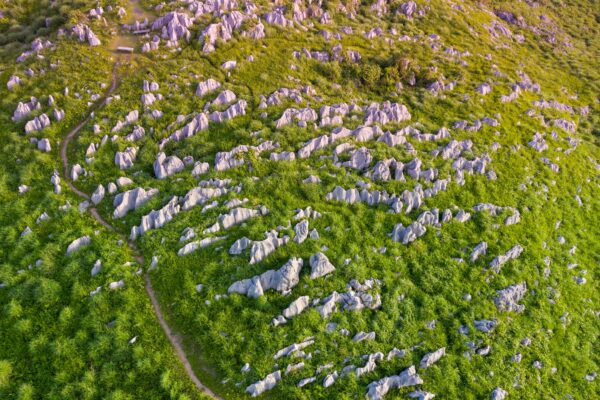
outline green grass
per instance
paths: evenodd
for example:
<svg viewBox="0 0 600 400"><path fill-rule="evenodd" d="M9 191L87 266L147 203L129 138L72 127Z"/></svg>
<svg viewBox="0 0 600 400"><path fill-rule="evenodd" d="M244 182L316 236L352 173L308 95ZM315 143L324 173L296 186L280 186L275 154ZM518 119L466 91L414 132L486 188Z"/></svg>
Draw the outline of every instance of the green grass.
<svg viewBox="0 0 600 400"><path fill-rule="evenodd" d="M447 355L429 370L419 370L425 389L441 398L486 398L497 385L509 391L511 398L594 398L598 389L583 376L598 369L598 270L600 246L598 171L588 157L598 162L599 28L593 2L546 2L538 9L514 1L482 2L488 9L512 10L536 25L542 12L553 21L559 42L568 36L572 47L549 44L527 29L509 27L527 38L521 46L508 39L492 39L484 27L493 17L474 4L462 4L468 18L442 1L431 0L426 17L413 20L391 14L381 19L361 12L354 21L335 14L335 24L300 32L266 26L267 38L257 42L238 36L204 56L195 40L177 54L167 50L137 55L119 67L120 84L113 95L121 96L99 111L69 146L69 161L83 165L90 174L76 182L87 193L122 176L130 176L137 186L159 188L160 194L119 221L112 221L112 195L97 206L100 213L125 235L151 210L160 208L174 195L182 196L198 183L188 169L160 182L151 169L160 140L174 131L167 128L178 116L200 111L217 93L201 99L194 96L197 82L213 77L249 103L249 114L165 147L166 153L211 163L211 171L200 179L230 178L244 190L217 200L249 198L248 207L264 204L270 213L229 229L223 242L178 258L180 233L188 226L200 233L227 210L222 205L203 214L198 206L136 241L147 261L156 254L160 266L150 274L168 323L183 337L186 353L201 381L226 399L246 398L244 388L276 369L284 370L291 359L272 360L277 350L312 335L316 338L304 370L287 375L264 399L363 399L368 383L417 364L425 353L445 346ZM88 22L104 44L94 49L48 30L34 30L38 11L22 0L0 24L10 43L0 43L0 131L5 174L0 174L0 282L7 286L0 290L0 398L201 398L185 374L156 321L136 266L124 266L134 255L88 214L76 211L79 201L63 183L63 195L54 195L49 180L54 169L62 171L58 143L84 116L91 93L103 93L102 83L109 84L112 65L117 56L110 51L111 32L118 24L112 16L107 30L97 20ZM426 133L460 120L497 117L502 126L473 133L451 129L452 139L474 141L469 158L489 152L498 180L490 181L482 175L467 176L465 187L455 183L408 216L388 213L388 208L330 202L324 198L337 184L349 189L365 178L355 171L334 166L329 148L296 162L270 162L267 155L245 155L245 166L219 173L212 171L215 154L241 144L256 145L265 139L280 143L280 151L297 151L306 140L330 132L330 128L274 127L284 109L356 101L359 105L385 99L407 105L412 121L383 128L391 130L418 123ZM278 328L269 324L296 297L324 298L334 290L342 293L348 280L380 279L381 311L337 312L324 321L313 307ZM320 240L283 246L259 264L249 265L249 255L229 256L228 249L237 238L261 239L265 231L287 223L296 210L310 205L324 215L309 224L319 232ZM291 257L302 257L306 264L299 284L287 298L273 291L256 300L237 295L215 300L233 282L282 266ZM590 105L589 116L537 109L545 119L566 118L577 122L577 148L566 156L568 134L558 128L559 141L546 136L550 149L541 154L526 146L536 131L549 134L553 129L524 114L541 97L578 107ZM92 164L85 164L85 152L131 110L138 108L145 131L133 169L121 172L114 164L114 153L132 145L121 140L100 147ZM49 154L39 152L23 133L23 124L9 120L18 102L37 96L45 113L50 93L67 118L32 136L49 138L53 148ZM347 362L362 367L364 354L419 345L403 359L378 362L376 371L358 379L349 375L325 390L321 384L325 371L314 384L298 389L297 382L330 361L339 372ZM388 235L396 223L410 223L425 209L455 207L473 212L468 223L449 222L407 246L392 242ZM364 59L357 65L325 66L313 60L292 59L292 51L332 49L319 33L320 29L336 30L338 26L352 26L355 34L342 36L341 47L359 51ZM418 79L415 88L406 83L398 94L384 72L379 80L367 84L360 72L376 64L383 71L405 58ZM500 313L492 303L497 290L524 280L528 287L523 314ZM283 87L295 88L311 84L319 98L304 95L302 106L290 101L267 108L267 118L260 117L259 98ZM164 99L151 106L165 112L159 121L143 114L140 98L143 80L157 81ZM519 208L522 221L517 225L503 226L504 217L471 211L480 201ZM308 279L308 258L323 246L337 272L315 281ZM425 167L439 168L441 178L452 173L449 162L430 156L430 151L449 142L421 143L410 139ZM542 94L523 92L513 104L499 102L518 78L521 69L542 86ZM57 47L20 65L13 62L32 38L47 34ZM426 39L389 45L382 39L366 40L361 33L377 26ZM415 157L402 146L391 148L379 142L366 142L375 161L393 157L405 163ZM519 242L525 250L521 257L504 265L499 275L486 270L489 261ZM435 98L425 87L442 74L446 82L457 80L456 88ZM372 183L371 188L399 194L414 187L415 181ZM72 240L86 234L92 236L92 245L67 258L64 251ZM464 358L468 340L493 347L490 356ZM481 240L488 243L488 254L475 263L460 263ZM64 19L85 18L74 10L92 6L64 3L57 15ZM473 328L475 319L498 319L498 328L488 335ZM377 340L355 344L350 338L359 331L376 331ZM447 47L470 52L463 65L442 51ZM25 82L13 91L4 90L6 81L16 72ZM350 330L350 337L324 331L328 321ZM108 292L107 283L121 279L127 282L126 290ZM227 60L238 60L238 68L227 75L218 67ZM489 78L493 91L480 97L474 89ZM433 50L426 37L433 32L441 37L440 50ZM545 156L560 166L560 173L554 174L539 158ZM102 273L91 278L90 269L97 258L103 261ZM322 185L301 184L309 174L321 176ZM194 28L194 39L210 18L205 15ZM52 218L36 226L35 219L45 210ZM388 398L404 398L409 389L390 392ZM20 183L32 187L24 196L16 193ZM471 329L468 339L457 331L462 324ZM355 128L363 119L344 121L344 127ZM509 360L518 351L524 356L520 364ZM526 336L533 341L527 349L518 343ZM106 286L98 296L88 297L97 286ZM73 207L67 212L57 210L68 200ZM160 2L141 1L147 11ZM585 275L587 283L579 286L573 278ZM551 259L549 276L544 273L546 256ZM247 362L253 370L246 375L239 370ZM535 359L544 363L541 371L531 367ZM20 239L26 225L35 233ZM25 77L27 67L37 71L34 77ZM434 330L425 327L432 319L438 321ZM93 134L93 124L99 124L103 133ZM501 143L499 151L490 151L493 142ZM124 136L132 130L128 126L116 135ZM195 292L197 283L205 284L202 293ZM385 255L372 250L386 246Z"/></svg>

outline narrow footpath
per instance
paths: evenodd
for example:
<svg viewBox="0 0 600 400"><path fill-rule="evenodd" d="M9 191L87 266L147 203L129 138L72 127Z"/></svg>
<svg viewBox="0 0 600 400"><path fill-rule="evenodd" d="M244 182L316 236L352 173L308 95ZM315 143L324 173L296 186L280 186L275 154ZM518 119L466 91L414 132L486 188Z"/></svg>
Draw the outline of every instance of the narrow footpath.
<svg viewBox="0 0 600 400"><path fill-rule="evenodd" d="M62 162L64 179L71 191L81 198L89 201L92 196L77 188L71 178L70 172L71 168L68 157L68 151L70 142L77 137L81 130L91 119L94 112L103 108L107 104L107 100L117 87L119 83L118 70L120 63L119 57L113 66L110 85L101 98L88 109L84 118L74 127L68 132L61 144L60 149L60 155ZM144 272L145 288L152 305L153 310L164 333L173 347L180 362L182 363L186 373L195 385L199 391L213 399L222 400L222 398L217 395L202 383L194 372L182 346L181 340L179 336L175 334L166 321L162 312L152 285L149 274ZM91 206L88 209L93 218L97 220L102 226L111 231L118 234L127 244L133 254L135 259L142 267L146 264L143 256L133 241L131 241L106 220L100 214L95 207Z"/></svg>

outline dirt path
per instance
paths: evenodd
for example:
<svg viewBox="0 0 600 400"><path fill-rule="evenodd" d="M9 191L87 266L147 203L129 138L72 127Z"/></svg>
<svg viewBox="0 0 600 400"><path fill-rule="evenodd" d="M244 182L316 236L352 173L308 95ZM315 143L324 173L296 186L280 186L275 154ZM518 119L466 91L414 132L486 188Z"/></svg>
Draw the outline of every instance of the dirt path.
<svg viewBox="0 0 600 400"><path fill-rule="evenodd" d="M182 348L180 337L172 332L171 329L164 319L157 300L148 274L144 274L145 282L145 287L152 304L157 317L162 328L174 348L188 375L192 380L198 389L212 398L222 400L222 398L212 392L209 388L202 384L195 374Z"/></svg>
<svg viewBox="0 0 600 400"><path fill-rule="evenodd" d="M84 119L69 131L62 142L60 148L60 156L62 161L64 178L71 191L84 200L89 200L91 196L77 188L71 178L70 172L71 166L68 159L68 147L70 143L80 132L83 127L90 121L92 113L104 107L107 103L107 99L114 91L118 85L119 81L117 70L120 62L118 59L113 67L110 86L99 100L89 108ZM155 314L163 331L174 349L178 358L183 365L187 374L199 391L212 398L218 400L223 399L214 393L200 381L194 372L188 359L183 349L179 336L173 332L167 323L163 315L158 302L148 273L144 273L145 284L145 288L152 305ZM145 266L145 260L134 242L130 241L113 226L100 215L95 207L90 207L88 210L94 219L107 229L120 235L128 245L132 252L136 260L141 266Z"/></svg>

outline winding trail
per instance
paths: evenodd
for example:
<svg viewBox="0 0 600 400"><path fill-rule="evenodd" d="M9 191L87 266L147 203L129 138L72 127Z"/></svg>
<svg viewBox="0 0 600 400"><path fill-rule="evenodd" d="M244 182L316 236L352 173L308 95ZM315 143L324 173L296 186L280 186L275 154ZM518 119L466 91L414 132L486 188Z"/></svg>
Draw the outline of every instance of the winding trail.
<svg viewBox="0 0 600 400"><path fill-rule="evenodd" d="M118 59L113 66L110 85L102 97L87 110L84 119L81 121L68 132L61 144L60 149L60 155L62 162L64 178L71 191L84 200L90 200L91 196L76 187L71 178L70 171L71 167L69 163L68 154L68 147L70 143L80 132L83 127L91 120L93 112L103 108L107 104L107 100L117 87L119 83L119 79L117 71L120 64ZM162 312L150 279L148 272L144 272L145 288L152 305L153 310L164 333L174 349L179 360L183 365L186 373L198 390L208 397L217 400L223 400L200 381L193 370L183 348L180 336L174 333L166 321ZM107 229L119 235L125 241L132 252L136 261L142 266L146 264L143 256L133 241L131 241L106 220L102 217L95 207L91 206L88 210L94 219Z"/></svg>

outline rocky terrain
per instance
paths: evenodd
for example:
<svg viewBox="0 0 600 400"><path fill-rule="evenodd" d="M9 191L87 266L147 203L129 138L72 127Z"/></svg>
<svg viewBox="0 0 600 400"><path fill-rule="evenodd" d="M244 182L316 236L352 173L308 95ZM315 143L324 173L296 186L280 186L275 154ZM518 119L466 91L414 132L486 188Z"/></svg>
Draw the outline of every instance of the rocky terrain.
<svg viewBox="0 0 600 400"><path fill-rule="evenodd" d="M416 1L66 0L0 1L0 156L3 166L0 183L0 398L15 399L384 399L592 399L598 397L600 296L600 9L596 1Z"/></svg>

